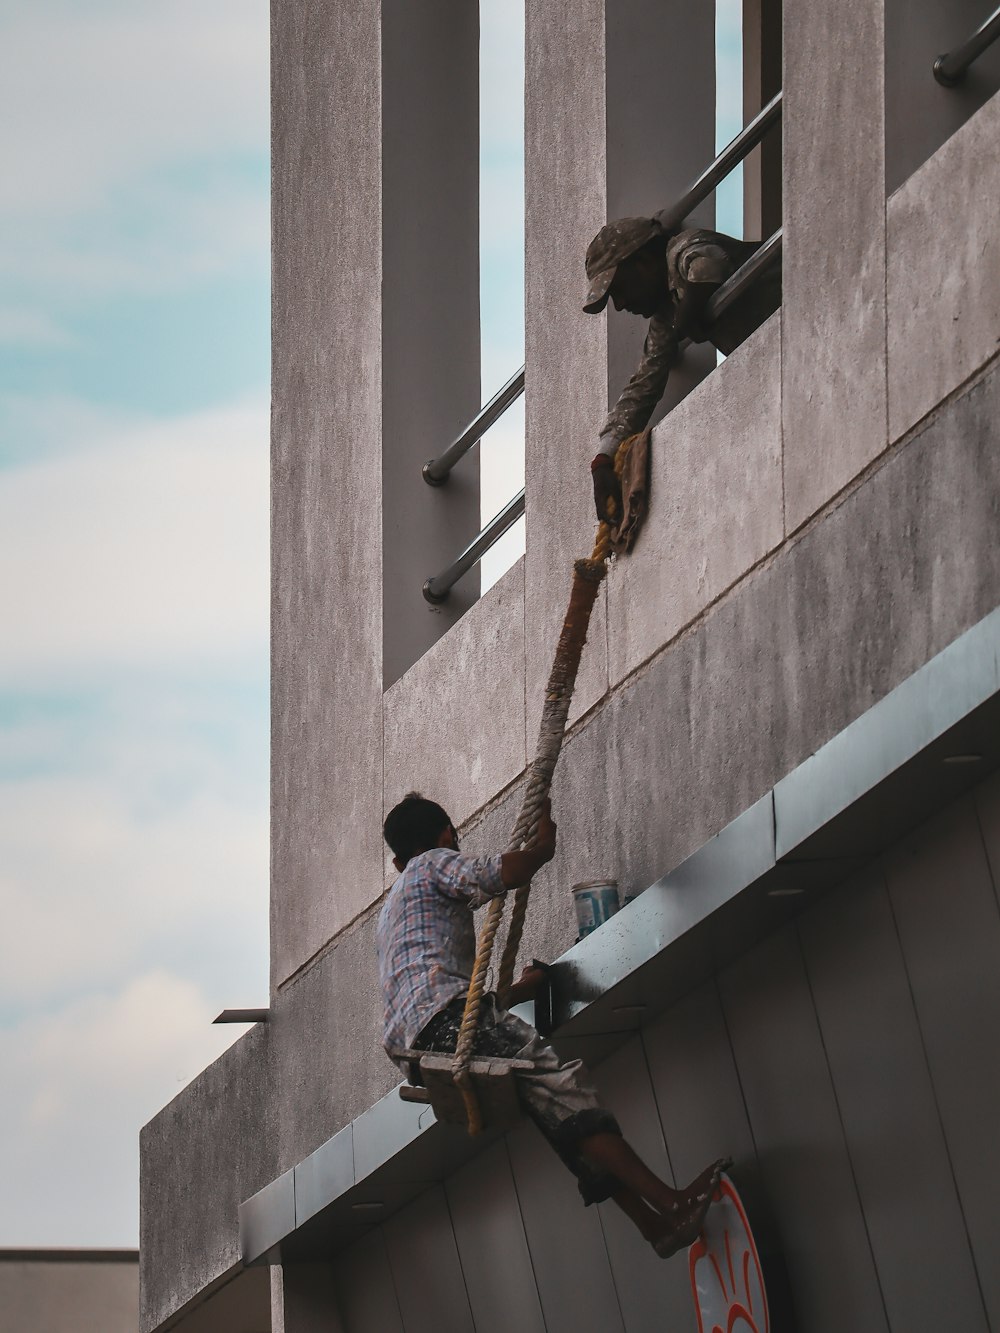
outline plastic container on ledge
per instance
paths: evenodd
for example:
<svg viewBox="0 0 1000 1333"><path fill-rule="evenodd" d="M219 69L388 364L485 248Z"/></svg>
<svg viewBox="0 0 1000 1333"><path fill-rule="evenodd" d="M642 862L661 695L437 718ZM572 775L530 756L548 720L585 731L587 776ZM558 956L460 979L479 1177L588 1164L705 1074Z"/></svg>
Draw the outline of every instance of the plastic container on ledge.
<svg viewBox="0 0 1000 1333"><path fill-rule="evenodd" d="M579 883L572 886L578 929L578 939L584 938L595 930L618 911L620 907L619 891L617 881L605 878Z"/></svg>

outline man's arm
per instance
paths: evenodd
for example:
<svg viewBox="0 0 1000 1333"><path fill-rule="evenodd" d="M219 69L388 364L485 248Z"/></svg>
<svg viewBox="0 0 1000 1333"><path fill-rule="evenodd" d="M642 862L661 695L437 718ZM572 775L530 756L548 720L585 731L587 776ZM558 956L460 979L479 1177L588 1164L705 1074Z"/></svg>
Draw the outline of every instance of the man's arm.
<svg viewBox="0 0 1000 1333"><path fill-rule="evenodd" d="M621 522L623 505L620 481L614 469L614 460L619 444L624 440L644 430L664 391L670 370L678 358L679 342L671 323L661 316L654 316L650 322L639 366L626 385L601 429L599 452L591 463L596 513L599 520L616 525Z"/></svg>
<svg viewBox="0 0 1000 1333"><path fill-rule="evenodd" d="M512 889L528 884L537 871L554 856L556 843L556 827L551 817L551 802L546 798L538 821L536 842L532 848L504 853L501 858L501 877L505 888Z"/></svg>
<svg viewBox="0 0 1000 1333"><path fill-rule="evenodd" d="M677 360L678 344L672 320L656 314L650 321L639 365L625 386L603 424L600 434L600 452L613 458L621 441L644 430L664 392L670 370Z"/></svg>

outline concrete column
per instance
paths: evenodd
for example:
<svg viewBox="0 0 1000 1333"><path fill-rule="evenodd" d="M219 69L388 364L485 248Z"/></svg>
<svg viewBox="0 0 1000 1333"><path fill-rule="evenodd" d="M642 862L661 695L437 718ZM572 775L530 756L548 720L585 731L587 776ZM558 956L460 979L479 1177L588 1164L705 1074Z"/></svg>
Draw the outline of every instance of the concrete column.
<svg viewBox="0 0 1000 1333"><path fill-rule="evenodd" d="M479 407L478 186L478 22L476 8L458 0L275 0L273 7L273 308L272 989L288 979L382 891L382 681L396 678L479 593L475 578L466 580L446 609L434 612L421 597L421 583L460 550L479 525L477 460L466 458L447 487L434 492L420 477L421 464L445 447Z"/></svg>
<svg viewBox="0 0 1000 1333"><path fill-rule="evenodd" d="M782 343L784 466L787 529L795 530L886 447L886 363L883 0L784 0L783 210L784 214Z"/></svg>
<svg viewBox="0 0 1000 1333"><path fill-rule="evenodd" d="M443 488L428 487L421 478L422 464L444 451L480 407L479 212L479 6L466 0L384 0L382 35L382 171L383 313L382 378L383 407L382 464L384 609L383 616L383 678L388 688L479 596L479 568L469 571L442 606L432 607L422 598L422 582L448 565L480 529L478 448L464 458Z"/></svg>
<svg viewBox="0 0 1000 1333"><path fill-rule="evenodd" d="M272 311L272 990L297 970L381 888L381 799L382 598L381 467L382 411L380 0L273 0L272 9L273 306Z"/></svg>
<svg viewBox="0 0 1000 1333"><path fill-rule="evenodd" d="M744 124L748 123L782 87L782 0L743 0L743 94ZM764 142L744 160L744 236L749 239L766 239L781 225L781 123L769 131Z"/></svg>
<svg viewBox="0 0 1000 1333"><path fill-rule="evenodd" d="M526 558L527 746L533 754L544 684L567 600L573 557L589 554L595 525L588 466L609 401L635 366L646 322L615 312L599 317L582 315L585 248L608 218L653 212L667 205L714 155L714 5L693 7L678 0L526 0L526 367L527 554ZM608 679L603 595L595 611L571 716L578 716L606 692ZM702 353L675 375L664 408L715 362Z"/></svg>
<svg viewBox="0 0 1000 1333"><path fill-rule="evenodd" d="M321 1263L297 1263L272 1268L271 1333L346 1333L338 1308L332 1266Z"/></svg>

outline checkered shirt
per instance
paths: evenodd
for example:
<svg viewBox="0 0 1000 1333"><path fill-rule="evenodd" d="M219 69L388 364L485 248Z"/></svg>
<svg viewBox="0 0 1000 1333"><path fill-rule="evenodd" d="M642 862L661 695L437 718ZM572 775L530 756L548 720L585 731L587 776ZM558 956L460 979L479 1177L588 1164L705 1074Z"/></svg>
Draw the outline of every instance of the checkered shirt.
<svg viewBox="0 0 1000 1333"><path fill-rule="evenodd" d="M380 915L376 932L377 960L385 1007L383 1043L389 1055L409 1047L426 1024L452 1000L467 991L475 959L476 937L472 911L505 891L501 876L501 856L472 858L446 848L436 848L411 859L390 890Z"/></svg>

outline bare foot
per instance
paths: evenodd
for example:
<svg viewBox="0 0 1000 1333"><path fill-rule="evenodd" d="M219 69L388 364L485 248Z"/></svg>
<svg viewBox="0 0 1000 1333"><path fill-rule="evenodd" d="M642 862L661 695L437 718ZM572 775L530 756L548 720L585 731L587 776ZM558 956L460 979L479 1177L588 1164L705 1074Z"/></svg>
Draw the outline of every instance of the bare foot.
<svg viewBox="0 0 1000 1333"><path fill-rule="evenodd" d="M669 1216L666 1227L652 1240L653 1248L660 1257L666 1258L691 1245L701 1232L705 1218L718 1185L720 1176L733 1164L731 1158L721 1158L708 1167L684 1190L678 1192L680 1198Z"/></svg>

